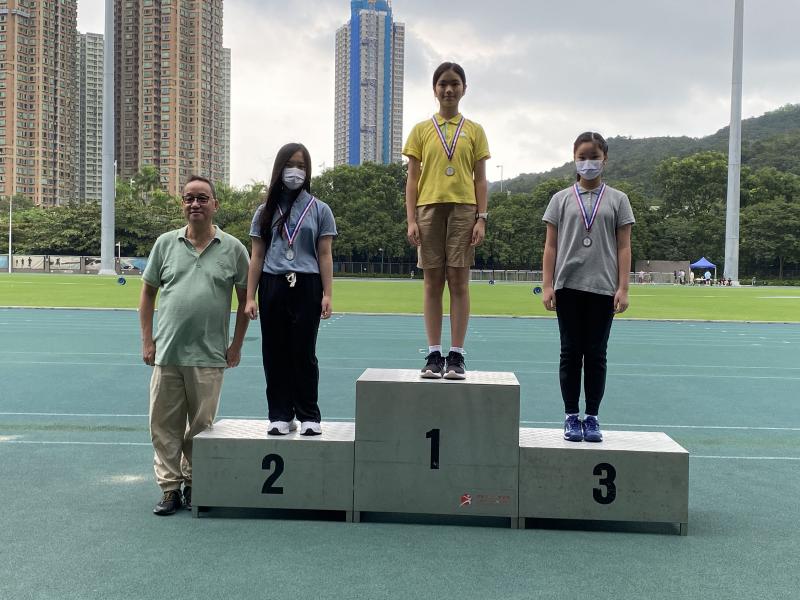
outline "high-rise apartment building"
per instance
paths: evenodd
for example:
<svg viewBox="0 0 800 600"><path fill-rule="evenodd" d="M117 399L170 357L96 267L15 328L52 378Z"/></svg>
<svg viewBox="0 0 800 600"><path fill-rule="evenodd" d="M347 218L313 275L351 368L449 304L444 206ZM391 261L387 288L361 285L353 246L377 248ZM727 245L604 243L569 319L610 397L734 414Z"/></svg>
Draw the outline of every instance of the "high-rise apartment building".
<svg viewBox="0 0 800 600"><path fill-rule="evenodd" d="M77 147L75 140L78 131L76 102L78 93L76 62L77 52L77 0L40 1L30 0L0 0L0 196L24 195L39 205L52 206L76 199L75 151Z"/></svg>
<svg viewBox="0 0 800 600"><path fill-rule="evenodd" d="M390 163L401 161L405 25L393 21L391 3L387 0L351 0L351 20L336 31L334 164L360 164L364 162Z"/></svg>
<svg viewBox="0 0 800 600"><path fill-rule="evenodd" d="M226 184L230 184L230 158L231 136L231 98L232 90L231 67L231 48L223 48L223 139L222 143L223 155L223 175L221 180Z"/></svg>
<svg viewBox="0 0 800 600"><path fill-rule="evenodd" d="M115 154L120 178L132 177L143 165L153 165L159 170L162 189L173 195L179 195L186 178L196 173L217 181L224 180L225 140L224 61L222 44L223 22L223 0L115 0Z"/></svg>
<svg viewBox="0 0 800 600"><path fill-rule="evenodd" d="M78 59L77 63L79 96L78 109L78 129L76 159L77 187L76 195L79 200L101 201L102 197L102 138L104 37L99 33L78 34Z"/></svg>

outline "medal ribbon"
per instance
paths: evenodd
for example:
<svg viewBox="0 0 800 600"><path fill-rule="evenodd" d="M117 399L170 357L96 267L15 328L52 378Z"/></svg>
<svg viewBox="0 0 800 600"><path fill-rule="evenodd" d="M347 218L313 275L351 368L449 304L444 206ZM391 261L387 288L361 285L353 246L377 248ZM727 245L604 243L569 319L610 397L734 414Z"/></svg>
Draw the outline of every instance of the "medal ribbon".
<svg viewBox="0 0 800 600"><path fill-rule="evenodd" d="M451 145L448 146L444 133L439 125L435 115L431 119L447 156L449 161L452 161L460 134L463 128L466 119L462 116L460 121L456 129Z"/></svg>
<svg viewBox="0 0 800 600"><path fill-rule="evenodd" d="M284 223L284 228L287 238L289 247L291 247L299 231L301 224L305 218L311 207L315 203L316 199L312 196L302 213L292 232L289 231L288 224L288 218ZM282 218L284 214L284 212L278 203L278 209Z"/></svg>
<svg viewBox="0 0 800 600"><path fill-rule="evenodd" d="M588 215L585 207L580 197L580 193L576 182L573 187L574 194L583 218L587 233L591 231L591 228L596 218L601 201L603 199L606 187L605 182L601 188L596 201L595 201L591 216Z"/></svg>

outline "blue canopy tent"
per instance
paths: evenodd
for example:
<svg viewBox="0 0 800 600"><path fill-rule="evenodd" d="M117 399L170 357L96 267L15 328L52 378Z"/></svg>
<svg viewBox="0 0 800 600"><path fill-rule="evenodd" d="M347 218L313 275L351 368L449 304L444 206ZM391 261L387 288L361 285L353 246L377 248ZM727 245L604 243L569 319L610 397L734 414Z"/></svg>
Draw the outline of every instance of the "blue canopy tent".
<svg viewBox="0 0 800 600"><path fill-rule="evenodd" d="M701 257L699 260L694 263L690 264L690 269L714 269L714 280L716 280L716 265L707 260L705 257Z"/></svg>

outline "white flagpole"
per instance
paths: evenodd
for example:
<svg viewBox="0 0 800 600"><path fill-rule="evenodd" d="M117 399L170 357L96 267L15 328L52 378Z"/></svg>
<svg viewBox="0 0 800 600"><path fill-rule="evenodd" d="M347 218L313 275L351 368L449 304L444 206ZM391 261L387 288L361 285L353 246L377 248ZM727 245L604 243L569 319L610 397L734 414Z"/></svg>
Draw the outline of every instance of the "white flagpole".
<svg viewBox="0 0 800 600"><path fill-rule="evenodd" d="M731 103L731 119L729 131L728 183L727 190L726 225L724 277L732 280L734 285L739 285L739 242L740 196L741 148L741 114L742 92L743 50L743 24L744 0L735 0L734 41Z"/></svg>

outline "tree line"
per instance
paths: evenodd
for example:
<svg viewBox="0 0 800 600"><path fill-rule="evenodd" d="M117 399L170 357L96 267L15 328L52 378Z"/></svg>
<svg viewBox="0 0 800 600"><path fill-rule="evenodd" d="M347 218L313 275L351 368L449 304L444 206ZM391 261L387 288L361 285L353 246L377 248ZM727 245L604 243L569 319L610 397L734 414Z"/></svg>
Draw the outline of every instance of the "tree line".
<svg viewBox="0 0 800 600"><path fill-rule="evenodd" d="M636 217L632 242L633 260L694 260L704 255L719 265L724 261L727 158L722 152L707 151L680 158L669 158L658 163L648 192L635 182L611 178L607 182L628 194ZM335 260L362 262L377 261L414 262L416 252L407 244L404 197L406 166L367 164L359 166L341 166L326 170L312 180L312 192L333 208L339 234L334 244ZM741 178L740 277L783 277L785 269L800 269L800 176L772 167L743 167ZM573 183L573 177L542 178L528 192L490 193L487 237L476 253L477 268L541 269L545 230L541 218L553 193ZM15 198L13 216L14 252L20 254L98 255L100 250L100 204L95 202L75 203L49 208L35 208L23 198ZM184 224L180 201L159 189L157 176L145 169L132 180L117 182L116 237L124 256L146 256L159 234ZM214 221L249 246L249 223L266 190L265 183L255 182L242 187L216 186L220 209ZM7 230L8 200L0 200L1 229ZM7 240L0 241L0 252L7 252Z"/></svg>

